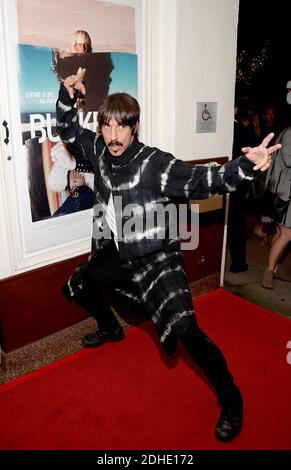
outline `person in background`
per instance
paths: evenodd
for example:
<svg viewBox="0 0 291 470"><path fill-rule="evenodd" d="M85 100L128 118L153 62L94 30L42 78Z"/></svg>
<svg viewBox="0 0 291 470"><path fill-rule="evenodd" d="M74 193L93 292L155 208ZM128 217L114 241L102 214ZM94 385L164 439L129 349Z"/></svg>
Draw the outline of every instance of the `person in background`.
<svg viewBox="0 0 291 470"><path fill-rule="evenodd" d="M289 204L283 221L277 224L276 234L274 235L268 257L267 266L263 273L262 286L267 289L273 289L273 279L276 278L284 281L291 282L291 276L284 273L281 268L280 264L285 253L287 247L291 240L291 125L279 135L277 140L282 143L282 148L277 151L272 160L272 164L268 171L266 179L266 187L270 189L272 193L277 194L281 199L285 201L289 200ZM291 105L291 81L287 82L287 103Z"/></svg>
<svg viewBox="0 0 291 470"><path fill-rule="evenodd" d="M277 125L277 115L276 108L273 104L268 104L264 106L262 116L260 121L261 137L263 138L271 132L275 135L274 136L271 143L275 143L277 137L279 132L279 128ZM275 222L268 216L262 213L260 222L254 227L253 233L262 240L261 241L260 246L263 246L269 243L269 238L274 234L276 226ZM256 182L254 189L256 194L255 195L258 201L258 208L260 212L263 212L263 208L261 202L266 182L266 174L262 173Z"/></svg>
<svg viewBox="0 0 291 470"><path fill-rule="evenodd" d="M281 139L282 149L278 151L273 161L272 170L268 173L266 181L266 186L274 193L284 200L289 200L289 205L283 221L277 224L276 231L271 243L271 247L268 256L267 266L263 273L262 286L267 289L273 289L273 279L276 278L280 280L291 282L291 276L283 272L280 265L286 249L291 240L291 153L291 126L284 131Z"/></svg>
<svg viewBox="0 0 291 470"><path fill-rule="evenodd" d="M261 120L260 119L261 137L263 138L271 132L274 133L273 143L275 141L278 135L277 116L276 107L270 104L264 107Z"/></svg>
<svg viewBox="0 0 291 470"><path fill-rule="evenodd" d="M247 234L246 217L246 210L247 206L246 201L250 185L247 181L239 187L237 191L231 193L229 197L228 228L228 232L227 241L230 254L231 262L229 269L230 272L235 273L243 272L248 270L248 265L246 261ZM232 157L235 159L240 158L242 147L256 147L259 143L259 130L257 114L248 100L243 100L237 105L236 118L234 124L234 135Z"/></svg>
<svg viewBox="0 0 291 470"><path fill-rule="evenodd" d="M66 78L60 88L56 109L59 135L75 159L75 170L89 160L94 168L95 180L94 187L98 209L94 212L93 227L92 252L86 265L82 265L82 276L71 277L63 290L66 297L82 305L97 321L98 329L82 338L83 347L99 347L107 342L121 341L125 333L108 304L112 292L117 288L121 288L138 300L158 331L161 344L169 355L174 354L179 340L203 372L216 391L221 410L215 430L217 439L224 442L235 438L241 430L243 415L243 399L239 388L235 383L222 352L198 325L184 267L178 234L171 235L172 226L169 218L151 217L156 208L166 210L169 204L177 198L207 198L213 194L234 191L245 181L251 181L258 170L265 170L270 166L271 155L280 145L267 148L272 133L256 148L243 148L244 155L219 167L198 165L194 167L157 148L151 148L138 140L140 109L136 99L125 93L115 93L105 98L98 112L99 135L80 126L75 105L78 91L86 92L83 81L85 70L80 68L77 73ZM128 227L128 208L140 222Z"/></svg>

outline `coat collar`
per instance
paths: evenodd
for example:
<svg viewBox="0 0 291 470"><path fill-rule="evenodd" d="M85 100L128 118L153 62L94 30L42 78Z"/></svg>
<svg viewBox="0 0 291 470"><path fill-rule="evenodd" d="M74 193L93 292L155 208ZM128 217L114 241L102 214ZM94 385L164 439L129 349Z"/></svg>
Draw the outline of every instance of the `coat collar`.
<svg viewBox="0 0 291 470"><path fill-rule="evenodd" d="M117 157L111 155L107 148L106 148L105 152L105 156L110 160L112 167L119 167L123 166L129 162L131 158L135 156L142 146L142 145L137 138L135 136L132 142L122 155Z"/></svg>

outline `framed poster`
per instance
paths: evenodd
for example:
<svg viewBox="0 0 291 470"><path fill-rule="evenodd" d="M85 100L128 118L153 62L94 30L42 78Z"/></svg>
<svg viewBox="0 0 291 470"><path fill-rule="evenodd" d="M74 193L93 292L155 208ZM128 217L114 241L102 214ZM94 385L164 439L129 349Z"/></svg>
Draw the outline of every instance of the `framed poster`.
<svg viewBox="0 0 291 470"><path fill-rule="evenodd" d="M18 215L18 258L16 262L16 269L55 261L79 254L90 249L91 227L91 209L93 202L92 181L93 175L66 173L60 174L54 166L54 153L63 150L56 132L55 105L61 80L76 72L79 67L86 67L86 97L78 97L78 112L81 125L96 130L98 108L106 95L118 91L124 91L138 98L138 59L136 42L137 8L139 2L134 0L105 2L96 0L85 0L81 3L53 0L48 3L40 0L5 0L3 5L5 24L5 41L9 95L11 147L15 180L14 200Z"/></svg>

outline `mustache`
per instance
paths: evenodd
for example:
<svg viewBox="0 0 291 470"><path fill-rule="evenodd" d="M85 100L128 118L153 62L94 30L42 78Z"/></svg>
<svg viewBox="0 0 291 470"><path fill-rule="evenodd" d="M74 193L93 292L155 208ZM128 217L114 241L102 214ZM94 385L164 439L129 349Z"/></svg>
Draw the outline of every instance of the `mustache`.
<svg viewBox="0 0 291 470"><path fill-rule="evenodd" d="M124 145L116 139L115 140L111 140L108 144L108 147L113 146L118 146L122 147Z"/></svg>

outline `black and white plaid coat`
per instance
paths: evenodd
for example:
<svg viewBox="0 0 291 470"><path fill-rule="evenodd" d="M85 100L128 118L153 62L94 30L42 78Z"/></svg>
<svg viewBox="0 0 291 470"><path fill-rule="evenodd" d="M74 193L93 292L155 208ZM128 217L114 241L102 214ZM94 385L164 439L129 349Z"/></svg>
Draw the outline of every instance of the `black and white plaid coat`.
<svg viewBox="0 0 291 470"><path fill-rule="evenodd" d="M253 164L244 156L220 166L192 166L159 149L147 146L135 139L121 157L115 157L114 164L102 138L91 131L83 128L79 125L75 100L70 98L66 90L62 84L57 103L57 127L59 135L77 162L76 171L87 171L93 166L95 178L95 193L98 210L93 214L93 227L92 256L105 245L109 229L104 217L111 191L113 196L117 223L119 255L123 266L131 270L135 290L134 294L144 306L158 330L163 344L169 353L175 349L175 340L188 325L195 320L191 298L184 269L178 236L170 239L169 235L171 220L166 218L161 225L155 222L150 228L146 224L147 216L160 204L166 206L177 198L187 198L204 199L217 193L221 194L237 190L238 185L254 179ZM123 230L128 220L129 214L123 209L130 204L140 223L135 224L136 230L132 233ZM118 158L123 162L120 166Z"/></svg>

